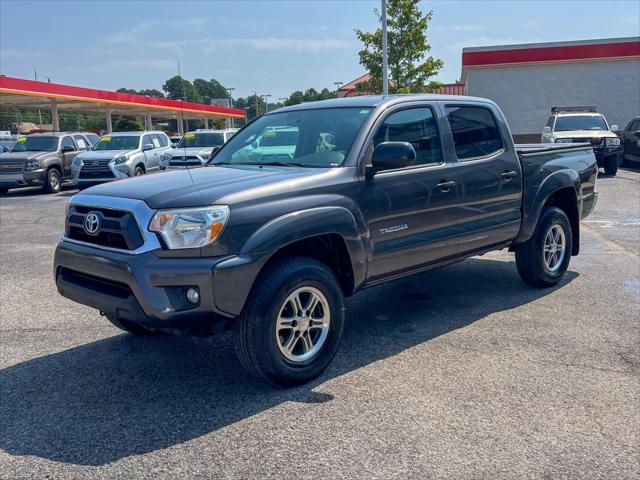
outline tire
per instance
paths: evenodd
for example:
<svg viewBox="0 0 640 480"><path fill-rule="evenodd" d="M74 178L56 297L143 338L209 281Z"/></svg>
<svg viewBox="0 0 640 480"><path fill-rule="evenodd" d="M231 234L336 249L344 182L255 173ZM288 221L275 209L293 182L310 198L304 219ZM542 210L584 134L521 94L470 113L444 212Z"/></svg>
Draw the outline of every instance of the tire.
<svg viewBox="0 0 640 480"><path fill-rule="evenodd" d="M325 265L312 259L301 257L290 257L275 262L260 275L249 296L243 312L234 325L234 340L237 355L244 368L255 375L276 385L291 386L305 383L319 376L328 366L336 354L343 333L344 319L344 297L340 286L332 271ZM310 313L304 309L313 298L318 300ZM294 313L293 306L296 297L303 308ZM280 318L281 329L275 327ZM320 318L324 318L324 324L319 324Z"/></svg>
<svg viewBox="0 0 640 480"><path fill-rule="evenodd" d="M568 217L562 210L556 207L546 207L541 215L533 235L528 241L516 249L515 254L518 272L523 281L532 286L542 288L554 286L562 279L569 265L572 249L572 231ZM561 243L552 241L559 229L562 233L563 252L559 253L555 250L557 262L550 260L545 261L551 254L545 255L545 246L549 249L549 243ZM548 234L552 235L550 240ZM550 266L546 261L550 261Z"/></svg>
<svg viewBox="0 0 640 480"><path fill-rule="evenodd" d="M145 170L140 166L137 166L134 171L133 177L134 176L141 176L145 174Z"/></svg>
<svg viewBox="0 0 640 480"><path fill-rule="evenodd" d="M619 165L619 160L618 156L609 156L605 161L604 170L606 175L614 176L616 175Z"/></svg>
<svg viewBox="0 0 640 480"><path fill-rule="evenodd" d="M154 330L145 328L135 323L110 315L105 315L108 320L115 326L120 329L131 334L143 336L152 335L158 333Z"/></svg>
<svg viewBox="0 0 640 480"><path fill-rule="evenodd" d="M45 184L43 188L46 193L56 193L60 192L62 184L62 179L60 173L57 168L53 167L47 171L46 175Z"/></svg>

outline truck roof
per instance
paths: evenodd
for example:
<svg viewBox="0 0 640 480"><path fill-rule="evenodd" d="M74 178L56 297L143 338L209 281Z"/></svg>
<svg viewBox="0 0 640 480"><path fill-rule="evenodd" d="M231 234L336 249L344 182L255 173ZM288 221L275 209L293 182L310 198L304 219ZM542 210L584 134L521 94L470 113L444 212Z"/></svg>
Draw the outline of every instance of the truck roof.
<svg viewBox="0 0 640 480"><path fill-rule="evenodd" d="M41 137L39 136L48 137L52 137L50 136L59 137L64 135L83 134L93 134L93 132L74 131L70 131L68 132L47 132L35 133L27 135L23 135L26 137Z"/></svg>
<svg viewBox="0 0 640 480"><path fill-rule="evenodd" d="M471 101L481 103L494 104L494 102L485 98L455 95L425 94L395 94L391 95L385 95L346 97L303 103L274 110L268 113L314 109L347 107L374 108L383 105L392 105L406 102L422 100L456 102L463 102Z"/></svg>
<svg viewBox="0 0 640 480"><path fill-rule="evenodd" d="M163 131L130 131L126 132L122 131L124 132L113 132L103 135L106 136L137 136L145 134L167 134Z"/></svg>

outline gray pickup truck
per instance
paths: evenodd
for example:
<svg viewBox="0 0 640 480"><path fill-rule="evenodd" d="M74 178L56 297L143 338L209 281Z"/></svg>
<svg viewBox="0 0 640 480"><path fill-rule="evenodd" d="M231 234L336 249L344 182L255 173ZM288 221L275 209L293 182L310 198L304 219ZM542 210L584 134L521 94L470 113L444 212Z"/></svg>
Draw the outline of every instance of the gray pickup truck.
<svg viewBox="0 0 640 480"><path fill-rule="evenodd" d="M345 319L344 298L361 289L494 250L507 249L514 252L518 271L525 282L538 288L557 285L580 246L580 220L591 212L596 202L597 163L590 145L550 144L515 146L502 112L492 101L471 97L411 95L344 98L287 107L264 115L242 129L214 155L205 168L174 171L97 186L70 198L64 234L55 253L54 272L58 290L65 297L100 310L115 326L135 334L178 331L201 335L233 330L238 356L244 366L271 382L286 385L301 384L319 375L329 364L338 349ZM256 139L279 138L267 151Z"/></svg>

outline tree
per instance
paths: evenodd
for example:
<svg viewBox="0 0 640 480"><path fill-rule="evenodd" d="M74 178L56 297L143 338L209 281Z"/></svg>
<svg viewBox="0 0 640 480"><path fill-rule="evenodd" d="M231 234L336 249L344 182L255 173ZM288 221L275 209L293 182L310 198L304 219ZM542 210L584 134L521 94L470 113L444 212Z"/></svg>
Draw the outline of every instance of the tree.
<svg viewBox="0 0 640 480"><path fill-rule="evenodd" d="M139 95L143 95L151 97L160 98L165 98L165 95L160 91L156 89L143 89L138 92Z"/></svg>
<svg viewBox="0 0 640 480"><path fill-rule="evenodd" d="M142 124L141 124L137 118L129 116L120 116L112 130L115 132L140 131L146 130Z"/></svg>
<svg viewBox="0 0 640 480"><path fill-rule="evenodd" d="M433 14L432 10L424 15L419 8L420 0L387 0L387 24L388 46L389 92L405 93L430 91L438 87L442 84L428 80L438 73L443 65L443 61L426 55L432 48L427 42L426 32ZM358 89L375 92L382 92L382 31L380 27L374 32L365 32L355 29L356 37L363 42L364 48L359 52L360 62L371 76L370 80L360 85ZM373 11L380 20L381 14L377 9Z"/></svg>
<svg viewBox="0 0 640 480"><path fill-rule="evenodd" d="M188 81L177 75L167 80L163 85L162 88L167 94L167 98L172 99L179 99L196 103L203 103L203 97L196 89L191 82Z"/></svg>
<svg viewBox="0 0 640 480"><path fill-rule="evenodd" d="M208 81L203 79L198 78L193 81L193 85L198 94L202 96L205 104L210 104L212 99L228 98L229 94L228 90L216 80L212 79Z"/></svg>

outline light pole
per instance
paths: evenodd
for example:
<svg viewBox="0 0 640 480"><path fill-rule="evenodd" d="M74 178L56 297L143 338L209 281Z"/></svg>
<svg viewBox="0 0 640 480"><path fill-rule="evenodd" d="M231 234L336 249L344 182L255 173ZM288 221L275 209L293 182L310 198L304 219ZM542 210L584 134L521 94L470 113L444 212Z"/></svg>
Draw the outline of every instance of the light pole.
<svg viewBox="0 0 640 480"><path fill-rule="evenodd" d="M225 89L227 90L230 102L230 107L233 108L234 108L233 102L233 98L232 93L235 89L235 87L229 87ZM233 118L231 118L231 127L234 128L235 128L235 119Z"/></svg>
<svg viewBox="0 0 640 480"><path fill-rule="evenodd" d="M253 91L255 101L254 106L255 104L255 116L257 117L259 114L258 97L258 95L256 91Z"/></svg>
<svg viewBox="0 0 640 480"><path fill-rule="evenodd" d="M381 8L382 14L381 18L382 24L382 69L383 79L382 77L383 85L383 95L388 95L388 61L387 38L387 25L386 4L386 0L381 0Z"/></svg>
<svg viewBox="0 0 640 480"><path fill-rule="evenodd" d="M265 113L269 112L268 111L268 98L272 96L271 94L265 94L260 96L262 97L265 104Z"/></svg>
<svg viewBox="0 0 640 480"><path fill-rule="evenodd" d="M279 102L282 103L283 107L285 104L285 102L289 99L286 97L278 97Z"/></svg>
<svg viewBox="0 0 640 480"><path fill-rule="evenodd" d="M340 88L340 86L345 82L337 81L333 82L333 83L336 87L336 97L338 97L338 92Z"/></svg>

